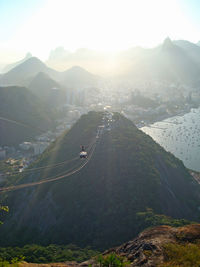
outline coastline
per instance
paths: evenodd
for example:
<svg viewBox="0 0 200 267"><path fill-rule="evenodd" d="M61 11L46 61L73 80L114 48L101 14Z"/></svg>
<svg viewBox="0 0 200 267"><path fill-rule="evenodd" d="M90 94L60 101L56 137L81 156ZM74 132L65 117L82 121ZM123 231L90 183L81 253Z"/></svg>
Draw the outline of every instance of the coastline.
<svg viewBox="0 0 200 267"><path fill-rule="evenodd" d="M191 112L193 108L194 109L198 109L200 107L196 108L190 107L189 109L183 110L181 112L170 114L165 114L161 115L158 117L152 120L146 121L141 119L141 121L140 122L135 125L140 129L144 127L151 127L151 125L155 124L153 123L161 122L167 119L175 117L181 117Z"/></svg>

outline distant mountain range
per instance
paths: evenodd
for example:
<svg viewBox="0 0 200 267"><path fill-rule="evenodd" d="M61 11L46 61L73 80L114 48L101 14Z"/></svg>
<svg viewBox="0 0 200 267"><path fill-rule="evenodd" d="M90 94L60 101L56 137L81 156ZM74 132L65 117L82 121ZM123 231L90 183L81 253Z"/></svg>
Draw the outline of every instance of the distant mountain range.
<svg viewBox="0 0 200 267"><path fill-rule="evenodd" d="M137 216L138 212L144 211L148 208L152 208L157 213L185 219L198 220L199 216L200 186L190 175L182 162L166 151L149 136L141 131L130 121L116 112L112 117L113 121L110 131L105 129L103 135L97 141L96 148L92 157L85 167L70 176L60 180L11 192L5 194L4 203L11 208L0 229L0 245L20 245L29 243L54 244L66 244L71 243L83 246L92 246L98 248L107 248L129 240L145 227ZM80 145L84 144L89 153L88 145L94 142L98 126L102 125L103 113L90 112L82 117L69 131L58 138L31 167L39 167L71 160L79 155ZM52 167L29 174L24 173L15 180L17 184L40 181L49 177L57 177L66 173L70 170L79 168L84 162L77 158L76 161Z"/></svg>
<svg viewBox="0 0 200 267"><path fill-rule="evenodd" d="M163 44L151 49L145 49L140 47L136 47L110 56L104 53L99 54L89 50L81 49L72 55L63 49L51 53L50 61L54 60L54 57L61 64L67 60L68 64L81 61L80 65L90 65L90 68L100 65L104 69L105 75L108 70L107 77L108 78L115 81L123 81L131 84L142 83L152 81L164 83L168 84L172 83L189 85L189 86L197 88L200 84L200 45L183 40L172 41L167 37L163 43ZM9 71L0 75L0 85L3 86L16 86L15 85L28 87L34 78L41 72L47 74L51 80L53 80L62 88L76 88L80 89L92 87L98 87L99 82L103 81L102 77L93 74L87 71L83 68L79 66L73 66L68 70L60 72L49 67L36 57L29 57L32 55L28 54L23 60L6 67ZM109 75L109 68L114 67L113 75Z"/></svg>
<svg viewBox="0 0 200 267"><path fill-rule="evenodd" d="M31 57L31 58L13 68L2 76L0 80L0 84L3 85L17 85L22 86L20 85L25 85L27 86L31 80L36 75L40 72L42 72L46 73L52 77L57 77L58 74L57 71L47 67L44 63L37 58L35 57Z"/></svg>
<svg viewBox="0 0 200 267"><path fill-rule="evenodd" d="M129 62L129 68L122 74L123 78L132 81L156 81L170 83L174 83L185 84L195 86L200 83L200 60L199 62L200 54L200 47L194 44L190 43L186 41L176 41L172 42L168 37L161 46L151 49L133 49L129 51L126 55L122 55L122 62L123 60L123 56L131 58L132 63Z"/></svg>
<svg viewBox="0 0 200 267"><path fill-rule="evenodd" d="M34 136L46 131L53 126L53 115L50 109L49 109L39 100L37 96L34 95L26 88L14 86L12 87L0 87L0 146L7 145L16 145L21 142L30 140Z"/></svg>
<svg viewBox="0 0 200 267"><path fill-rule="evenodd" d="M67 103L73 104L79 91L73 89L80 89L86 87L90 87L97 83L98 77L79 67L74 67L64 72L58 72L48 67L36 57L29 57L28 59L24 61L14 64L12 69L7 72L7 73L0 75L0 102L0 117L4 117L8 119L12 119L26 124L30 124L33 128L41 128L47 130L52 124L52 113L55 109L60 107ZM33 130L24 128L4 121L0 121L0 128L1 132L0 141L0 145L11 145L16 144L29 138L39 133L38 131L34 132ZM80 105L85 100L78 97L80 100Z"/></svg>
<svg viewBox="0 0 200 267"><path fill-rule="evenodd" d="M48 67L41 61L37 57L32 57L13 68L9 71L0 77L0 85L7 86L11 85L28 86L33 78L41 72L46 74L52 79L59 83L65 87L80 88L88 87L96 85L99 78L80 67L74 67L70 69L63 72L59 72Z"/></svg>
<svg viewBox="0 0 200 267"><path fill-rule="evenodd" d="M162 44L152 49L147 49L139 47L136 47L110 55L107 53L99 53L92 50L84 49L80 49L73 53L66 51L62 47L51 52L48 62L51 66L69 66L75 64L80 64L97 73L104 73L105 76L112 76L112 78L116 78L121 80L133 82L158 81L169 83L180 83L192 86L198 86L200 82L199 76L200 72L200 48L199 43L195 44L184 40L172 41L167 37Z"/></svg>

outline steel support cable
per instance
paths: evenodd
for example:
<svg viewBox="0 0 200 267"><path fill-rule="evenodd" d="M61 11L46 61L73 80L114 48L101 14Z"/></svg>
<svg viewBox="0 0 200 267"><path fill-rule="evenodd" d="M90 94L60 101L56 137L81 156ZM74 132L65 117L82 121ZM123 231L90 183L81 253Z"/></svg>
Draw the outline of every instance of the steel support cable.
<svg viewBox="0 0 200 267"><path fill-rule="evenodd" d="M65 161L54 164L52 164L44 166L34 168L28 169L23 171L22 173L35 171L39 170L54 167L52 168L56 168L58 166L65 165L63 164L69 163L78 159L79 159L79 157L75 157L75 158ZM9 175L19 174L21 172L17 171L15 172L9 172L8 176ZM87 146L90 150L90 148L94 141L92 140L88 146ZM8 174L2 174L2 176L6 176Z"/></svg>
<svg viewBox="0 0 200 267"><path fill-rule="evenodd" d="M91 151L89 156L88 157L80 167L65 174L57 177L54 177L41 180L42 181L35 182L24 184L17 185L15 186L11 186L3 188L0 188L0 193L3 192L13 191L19 189L30 187L47 183L59 180L70 176L78 172L87 165L87 164L91 159L93 155L94 151L96 147L96 142L94 142L91 146Z"/></svg>
<svg viewBox="0 0 200 267"><path fill-rule="evenodd" d="M96 147L97 141L95 137L93 142L92 140L89 146L88 146L90 151L90 148L92 151L88 157L85 161L79 168L64 175L57 177L49 178L39 181L40 182L35 182L26 184L22 184L15 186L11 186L3 188L0 188L0 193L3 192L8 191L12 191L23 188L38 185L45 183L54 181L59 180L72 175L79 171L89 162L92 157L93 154ZM94 144L94 146L93 150L92 148ZM73 161L75 159L74 157ZM2 118L1 116L0 119Z"/></svg>
<svg viewBox="0 0 200 267"><path fill-rule="evenodd" d="M36 132L36 130L42 132L40 133L44 133L45 130L43 130L35 126L34 127L25 123L20 122L10 119L2 117L0 117L0 120L15 124L21 126L25 128L34 129Z"/></svg>
<svg viewBox="0 0 200 267"><path fill-rule="evenodd" d="M24 170L23 173L25 172L29 172L36 171L41 169L50 168L54 166L56 167L75 160L79 158L80 157L76 157L68 161L65 161L54 164L49 165L45 166L38 167L30 169ZM42 132L45 132L40 129L39 128L30 126L24 123L19 122L9 119L2 117L0 117L0 120L6 121L12 123L31 129L35 129L36 131L36 129ZM18 174L21 172L17 171L15 172L9 172L9 174L2 174L2 176L4 176ZM90 145L86 146L89 147L90 147Z"/></svg>
<svg viewBox="0 0 200 267"><path fill-rule="evenodd" d="M80 158L78 157L76 157L70 160L65 161L54 164L52 164L44 166L28 169L23 171L22 173L27 173L40 170L42 169L55 168L62 165L69 163L78 159ZM9 172L9 174L2 174L2 176L6 176L9 175L9 176L21 173L18 171L14 172ZM92 140L88 146L87 146L89 149L90 151L90 148L95 141Z"/></svg>
<svg viewBox="0 0 200 267"><path fill-rule="evenodd" d="M42 169L55 168L63 165L74 161L80 158L78 157L76 157L70 160L65 161L57 163L58 164L52 164L44 166L33 168L24 170L24 171L20 173L19 171L11 172L10 172L7 174L2 174L2 176L11 175L17 174L21 174L29 172L37 171Z"/></svg>

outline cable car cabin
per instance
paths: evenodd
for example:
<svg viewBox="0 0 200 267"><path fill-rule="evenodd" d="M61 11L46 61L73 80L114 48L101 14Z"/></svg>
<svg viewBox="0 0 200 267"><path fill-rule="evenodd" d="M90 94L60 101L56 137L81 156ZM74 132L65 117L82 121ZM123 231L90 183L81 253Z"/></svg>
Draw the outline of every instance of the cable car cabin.
<svg viewBox="0 0 200 267"><path fill-rule="evenodd" d="M84 146L81 146L80 157L81 158L87 158L87 152L85 150Z"/></svg>
<svg viewBox="0 0 200 267"><path fill-rule="evenodd" d="M87 158L87 152L85 151L81 151L80 154L80 158Z"/></svg>

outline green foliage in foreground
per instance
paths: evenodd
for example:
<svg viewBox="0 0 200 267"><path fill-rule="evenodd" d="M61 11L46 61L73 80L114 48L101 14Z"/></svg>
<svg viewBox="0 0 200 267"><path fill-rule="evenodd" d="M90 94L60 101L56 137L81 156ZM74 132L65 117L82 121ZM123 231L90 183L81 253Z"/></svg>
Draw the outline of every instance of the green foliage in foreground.
<svg viewBox="0 0 200 267"><path fill-rule="evenodd" d="M97 263L99 263L99 266L102 267L118 267L129 266L130 263L127 261L125 257L119 256L114 253L110 253L112 254L109 254L105 256L100 255L97 259Z"/></svg>
<svg viewBox="0 0 200 267"><path fill-rule="evenodd" d="M170 266L177 267L199 267L200 265L200 245L199 243L195 244L188 243L184 244L179 244L169 243L164 246L165 261L166 262L160 266L163 267L172 267Z"/></svg>
<svg viewBox="0 0 200 267"><path fill-rule="evenodd" d="M6 262L11 264L14 259L21 259L23 258L26 262L37 263L61 262L68 261L74 261L81 262L86 260L97 255L98 253L99 252L86 248L82 249L74 245L61 246L52 244L46 247L37 245L27 245L21 248L19 247L12 247L0 248L0 261L6 263ZM1 263L0 262L0 267L1 267Z"/></svg>
<svg viewBox="0 0 200 267"><path fill-rule="evenodd" d="M17 267L19 262L23 261L24 259L23 255L22 257L21 255L19 258L16 257L9 261L3 260L4 259L0 258L0 267L9 267L7 266L12 267Z"/></svg>
<svg viewBox="0 0 200 267"><path fill-rule="evenodd" d="M191 224L195 223L184 219L175 219L171 217L165 215L159 214L155 214L153 210L154 209L147 208L145 212L139 212L137 213L137 217L141 224L144 228L161 225L168 225L174 227L179 227L190 224Z"/></svg>

